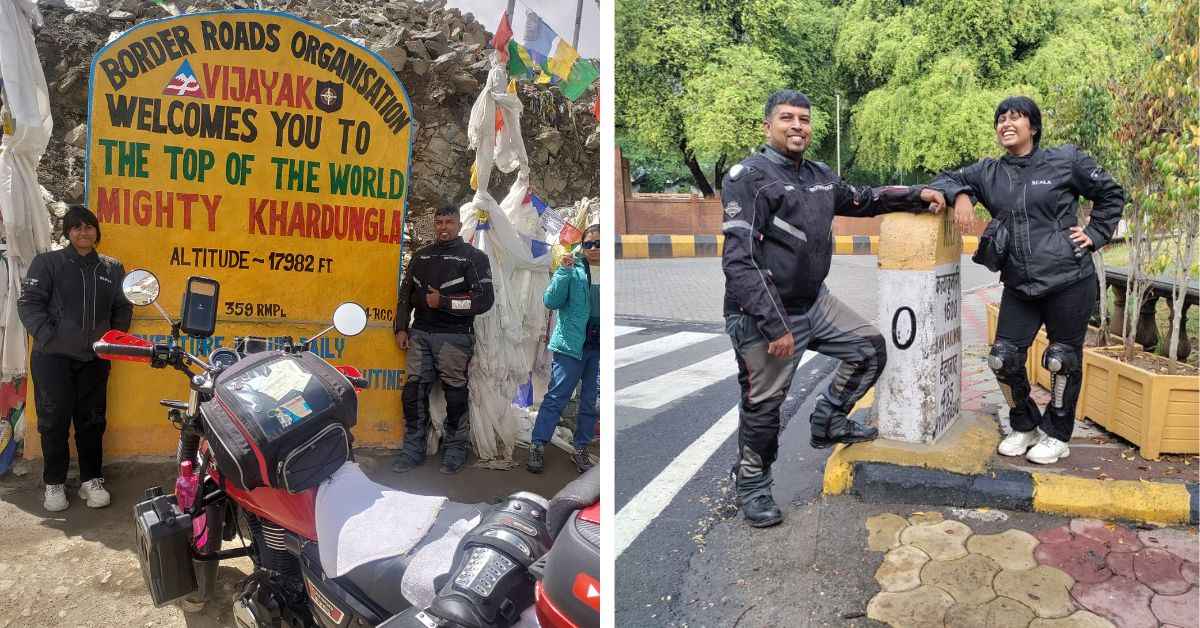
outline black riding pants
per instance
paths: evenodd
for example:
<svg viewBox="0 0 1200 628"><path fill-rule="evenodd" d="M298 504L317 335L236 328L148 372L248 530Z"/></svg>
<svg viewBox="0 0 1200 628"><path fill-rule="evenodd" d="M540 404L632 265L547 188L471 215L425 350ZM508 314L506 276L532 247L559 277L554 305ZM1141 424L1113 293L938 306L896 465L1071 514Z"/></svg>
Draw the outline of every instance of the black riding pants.
<svg viewBox="0 0 1200 628"><path fill-rule="evenodd" d="M69 447L68 438L73 423L76 448L79 458L81 483L102 476L102 437L106 427L106 393L110 364L107 360L80 361L64 356L33 352L30 359L31 375L34 387L38 429L40 436L44 459L43 479L46 484L64 484L69 464Z"/></svg>
<svg viewBox="0 0 1200 628"><path fill-rule="evenodd" d="M1018 349L1020 364L1024 363L1027 351L1041 326L1045 325L1049 342L1062 344L1071 348L1077 356L1076 364L1081 364L1083 346L1086 338L1087 324L1098 289L1096 277L1092 276L1054 292L1037 298L1029 298L1005 287L1003 292L997 326L996 342L1008 342ZM1047 434L1061 441L1068 442L1073 431L1075 410L1081 383L1081 375L1077 373L1067 374L1068 380L1065 402L1061 409L1048 408L1044 414L1038 415L1026 408L1036 409L1036 405L1027 399L1031 387L1024 370L1015 373L1016 381L1010 383L1014 396L1023 395L1023 399L1014 399L1019 408L1010 413L1010 422L1015 431L1029 431L1039 427Z"/></svg>

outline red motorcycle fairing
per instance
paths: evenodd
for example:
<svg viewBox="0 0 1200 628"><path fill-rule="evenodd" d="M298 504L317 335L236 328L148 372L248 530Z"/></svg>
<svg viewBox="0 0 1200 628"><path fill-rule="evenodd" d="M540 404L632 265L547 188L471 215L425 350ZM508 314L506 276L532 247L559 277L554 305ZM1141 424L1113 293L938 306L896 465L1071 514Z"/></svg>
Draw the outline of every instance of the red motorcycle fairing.
<svg viewBox="0 0 1200 628"><path fill-rule="evenodd" d="M535 592L535 611L541 628L575 628L575 624L547 597L543 584L540 580L536 585Z"/></svg>
<svg viewBox="0 0 1200 628"><path fill-rule="evenodd" d="M264 518L312 541L317 541L316 527L315 506L316 488L310 489L294 494L281 489L262 487L247 491L238 488L230 483L225 483L224 490L238 505L254 515ZM210 471L214 479L220 481L219 471L213 466Z"/></svg>
<svg viewBox="0 0 1200 628"><path fill-rule="evenodd" d="M599 539L599 504L596 503L571 515L544 559L546 563L536 589L536 612L543 628L598 628L600 624Z"/></svg>

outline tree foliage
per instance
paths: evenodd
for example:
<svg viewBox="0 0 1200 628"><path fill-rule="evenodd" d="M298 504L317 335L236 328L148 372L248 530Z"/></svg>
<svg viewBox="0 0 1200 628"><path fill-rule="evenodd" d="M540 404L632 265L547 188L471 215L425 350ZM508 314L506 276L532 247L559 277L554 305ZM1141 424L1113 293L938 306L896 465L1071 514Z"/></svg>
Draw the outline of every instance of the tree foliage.
<svg viewBox="0 0 1200 628"><path fill-rule="evenodd" d="M823 0L674 1L662 0L619 0L617 6L616 92L617 98L616 127L622 145L636 144L641 154L678 159L690 169L698 189L711 194L728 164L738 161L762 141L762 107L770 92L787 87L806 91L814 101L814 146L826 137L833 103L834 72L829 61L836 32L838 10ZM702 164L712 166L710 177Z"/></svg>
<svg viewBox="0 0 1200 628"><path fill-rule="evenodd" d="M1125 8L1124 0L1014 0L1000 4L991 0L901 2L894 0L856 0L849 8L834 50L845 89L862 97L855 106L851 124L858 139L856 157L860 165L881 172L936 172L997 152L991 120L996 104L1006 95L1025 94L1037 100L1043 111L1044 143L1075 142L1103 161L1113 146L1102 141L1112 133L1111 117L1097 116L1111 110L1112 98L1104 86L1134 63L1138 14Z"/></svg>
<svg viewBox="0 0 1200 628"><path fill-rule="evenodd" d="M1116 159L1114 96L1107 84L1134 71L1147 60L1139 44L1149 22L1140 0L617 0L616 127L622 146L637 146L639 154L686 165L699 189L709 193L727 163L734 163L761 142L761 108L767 94L782 87L803 90L812 99L820 133L808 154L833 162L834 94L843 94L842 145L845 167L875 182L916 179L998 152L991 122L995 106L1005 95L1024 94L1036 99L1044 112L1045 144L1076 143L1105 165Z"/></svg>
<svg viewBox="0 0 1200 628"><path fill-rule="evenodd" d="M1185 286L1196 260L1200 213L1196 212L1200 199L1200 104L1197 77L1200 66L1200 51L1195 44L1200 33L1200 4L1199 0L1158 1L1151 5L1154 27L1148 47L1149 67L1131 74L1122 82L1114 82L1110 88L1116 100L1117 124L1115 140L1129 174L1130 210L1126 213L1133 237L1129 263L1136 281L1130 281L1132 296L1139 297L1148 274L1159 274L1171 266L1176 291L1168 355L1172 357L1178 344ZM1133 329L1140 299L1129 300L1126 329ZM1125 359L1133 356L1131 334L1126 334Z"/></svg>

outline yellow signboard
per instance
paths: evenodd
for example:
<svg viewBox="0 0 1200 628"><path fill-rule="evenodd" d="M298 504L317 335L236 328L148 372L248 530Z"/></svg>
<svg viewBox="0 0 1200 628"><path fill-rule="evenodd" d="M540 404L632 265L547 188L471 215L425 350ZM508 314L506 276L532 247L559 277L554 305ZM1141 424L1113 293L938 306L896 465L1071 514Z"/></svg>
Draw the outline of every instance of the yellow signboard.
<svg viewBox="0 0 1200 628"><path fill-rule="evenodd" d="M127 269L146 267L161 278L163 306L174 315L188 275L205 275L221 282L217 335L203 342L187 341L190 352L202 355L216 346L231 346L236 335L304 338L326 327L337 304L351 300L366 307L371 326L357 338L325 337L315 349L334 364L351 364L363 369L372 382L360 399L358 443L393 444L400 435L403 358L391 336L410 171L413 123L410 100L387 63L364 47L291 15L261 11L220 11L140 23L100 50L93 59L90 86L87 182L87 202L103 225L102 252L120 259ZM119 455L173 451L172 435L155 410L157 398L187 391L178 373L149 373L137 364L113 369L106 450ZM138 308L132 332L149 337L170 332L154 309Z"/></svg>
<svg viewBox="0 0 1200 628"><path fill-rule="evenodd" d="M412 119L408 96L385 61L354 43L287 14L253 11L196 14L139 24L102 49L93 59L89 114L87 199L104 226L104 250L120 258L127 268L146 267L158 273L165 286L182 286L184 277L201 273L221 280L222 315L226 320L325 321L337 303L351 299L367 307L371 320L391 320L410 166Z"/></svg>

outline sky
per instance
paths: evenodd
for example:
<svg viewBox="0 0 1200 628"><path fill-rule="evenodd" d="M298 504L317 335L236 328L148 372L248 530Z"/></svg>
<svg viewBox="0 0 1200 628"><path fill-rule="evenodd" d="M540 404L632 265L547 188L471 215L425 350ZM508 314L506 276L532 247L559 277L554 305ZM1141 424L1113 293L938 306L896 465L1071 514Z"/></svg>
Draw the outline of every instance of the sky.
<svg viewBox="0 0 1200 628"><path fill-rule="evenodd" d="M577 2L568 0L516 0L514 12L531 9L562 37L569 42L574 32L574 24ZM578 51L583 57L598 58L600 54L599 26L600 22L599 7L596 0L583 0L583 6ZM447 5L463 11L473 13L478 21L490 32L494 32L507 6L507 0L448 0Z"/></svg>

